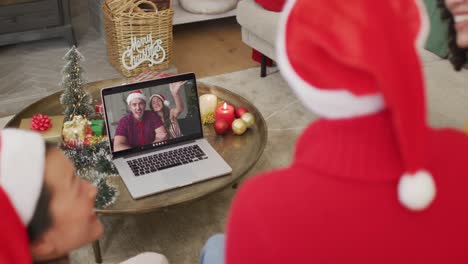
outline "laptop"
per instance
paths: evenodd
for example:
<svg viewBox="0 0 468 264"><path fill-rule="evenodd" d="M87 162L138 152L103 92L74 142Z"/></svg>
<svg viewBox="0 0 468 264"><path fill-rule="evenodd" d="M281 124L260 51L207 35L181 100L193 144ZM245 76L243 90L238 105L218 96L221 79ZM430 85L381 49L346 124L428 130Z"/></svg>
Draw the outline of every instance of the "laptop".
<svg viewBox="0 0 468 264"><path fill-rule="evenodd" d="M101 94L104 110L106 128L109 139L112 159L128 190L132 197L136 199L232 173L232 169L216 151L203 136L203 131L201 121L196 80L194 72L137 83L125 84L119 86L102 89ZM161 118L150 106L149 100L153 96L154 103L158 100L163 101L168 105L166 110L177 108L176 115L177 128L164 126L168 121L162 122ZM181 103L177 104L171 93L170 88L171 83L177 84L184 83L180 87L178 93ZM166 131L167 138L161 139L161 131ZM152 108L157 110L161 109L161 105L156 105ZM130 105L126 102L131 99Z"/></svg>

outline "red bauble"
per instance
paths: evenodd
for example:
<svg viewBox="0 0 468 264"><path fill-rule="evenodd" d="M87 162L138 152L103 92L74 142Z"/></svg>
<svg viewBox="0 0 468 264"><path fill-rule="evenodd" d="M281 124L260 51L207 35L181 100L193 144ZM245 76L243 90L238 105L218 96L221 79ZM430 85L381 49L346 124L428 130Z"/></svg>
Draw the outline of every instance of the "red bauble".
<svg viewBox="0 0 468 264"><path fill-rule="evenodd" d="M238 107L237 109L236 107L235 114L236 118L241 118L244 113L248 112L248 110L246 108L242 107Z"/></svg>
<svg viewBox="0 0 468 264"><path fill-rule="evenodd" d="M218 135L222 135L226 134L229 130L230 126L226 120L222 119L219 119L215 121L214 126L215 131Z"/></svg>

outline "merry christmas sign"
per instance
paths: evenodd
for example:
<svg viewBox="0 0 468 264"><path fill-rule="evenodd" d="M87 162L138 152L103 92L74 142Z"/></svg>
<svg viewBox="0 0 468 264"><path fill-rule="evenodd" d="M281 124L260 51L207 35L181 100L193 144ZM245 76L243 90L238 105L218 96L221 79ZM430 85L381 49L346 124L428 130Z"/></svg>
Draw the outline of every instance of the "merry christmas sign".
<svg viewBox="0 0 468 264"><path fill-rule="evenodd" d="M121 62L124 68L128 70L132 70L135 69L143 63L148 62L148 66L152 66L157 64L161 64L166 58L166 52L163 47L161 39L153 39L152 34L150 33L143 37L138 38L134 36L131 37L131 44L127 47L123 53L121 58Z"/></svg>

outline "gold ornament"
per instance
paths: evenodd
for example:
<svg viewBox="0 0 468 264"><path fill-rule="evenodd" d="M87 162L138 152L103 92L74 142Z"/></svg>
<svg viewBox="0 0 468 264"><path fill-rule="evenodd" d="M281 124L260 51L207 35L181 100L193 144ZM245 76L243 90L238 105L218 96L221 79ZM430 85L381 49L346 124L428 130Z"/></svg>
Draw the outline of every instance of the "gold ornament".
<svg viewBox="0 0 468 264"><path fill-rule="evenodd" d="M210 113L207 113L201 116L201 121L203 125L209 124L213 124L215 121L215 117L214 112Z"/></svg>
<svg viewBox="0 0 468 264"><path fill-rule="evenodd" d="M82 116L78 115L79 116L73 116L73 119L64 123L62 133L64 141L70 141L77 140L82 141L85 139L87 127L88 125L88 120L86 119Z"/></svg>
<svg viewBox="0 0 468 264"><path fill-rule="evenodd" d="M248 128L252 127L253 126L255 122L255 118L254 115L248 112L244 113L241 117L241 118L246 124Z"/></svg>
<svg viewBox="0 0 468 264"><path fill-rule="evenodd" d="M240 119L235 119L232 124L232 129L235 135L241 135L246 131L247 127L246 123L242 119L238 118Z"/></svg>
<svg viewBox="0 0 468 264"><path fill-rule="evenodd" d="M92 136L90 137L89 138L89 145L94 145L101 142L108 139L107 138L106 136Z"/></svg>

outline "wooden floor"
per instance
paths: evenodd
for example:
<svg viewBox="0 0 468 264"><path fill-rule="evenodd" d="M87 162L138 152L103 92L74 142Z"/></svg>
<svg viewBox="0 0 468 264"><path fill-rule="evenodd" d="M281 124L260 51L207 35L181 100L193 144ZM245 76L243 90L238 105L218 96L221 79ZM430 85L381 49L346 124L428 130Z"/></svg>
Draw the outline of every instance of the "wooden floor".
<svg viewBox="0 0 468 264"><path fill-rule="evenodd" d="M251 48L244 44L241 39L241 35L240 26L237 22L234 17L221 19L180 25L175 26L173 30L174 40L173 59L173 63L177 68L178 72L195 72L198 78L222 74L259 66L259 63L255 62L251 59Z"/></svg>

